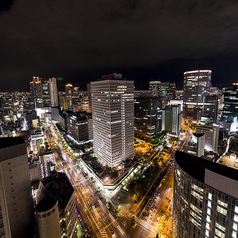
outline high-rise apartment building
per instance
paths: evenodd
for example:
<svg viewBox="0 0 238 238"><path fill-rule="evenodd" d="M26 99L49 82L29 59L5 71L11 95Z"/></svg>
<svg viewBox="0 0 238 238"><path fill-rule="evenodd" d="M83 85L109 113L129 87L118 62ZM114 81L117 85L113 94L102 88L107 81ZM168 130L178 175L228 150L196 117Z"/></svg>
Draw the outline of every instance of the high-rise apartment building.
<svg viewBox="0 0 238 238"><path fill-rule="evenodd" d="M175 231L173 237L177 238L190 237L198 238L205 237L237 237L238 231L238 185L237 170L233 168L229 167L178 151L175 153L174 178L174 191L173 204Z"/></svg>
<svg viewBox="0 0 238 238"><path fill-rule="evenodd" d="M57 82L56 78L49 78L50 93L51 103L51 107L58 107L59 105L58 93L57 86Z"/></svg>
<svg viewBox="0 0 238 238"><path fill-rule="evenodd" d="M183 116L185 119L189 119L195 121L197 121L201 119L203 103L204 101L204 96L209 95L210 93L211 77L212 71L210 70L193 70L195 71L190 71L184 72L184 85L183 94L184 92L183 101Z"/></svg>
<svg viewBox="0 0 238 238"><path fill-rule="evenodd" d="M162 131L164 131L168 132L172 134L178 135L180 133L181 127L181 107L178 103L178 105L169 105L162 109Z"/></svg>
<svg viewBox="0 0 238 238"><path fill-rule="evenodd" d="M91 82L92 109L93 121L93 141L94 151L97 156L110 167L118 166L124 159L132 158L134 154L134 82L123 79L121 74L103 75L100 81Z"/></svg>
<svg viewBox="0 0 238 238"><path fill-rule="evenodd" d="M42 108L43 106L42 88L42 84L40 79L39 78L39 77L34 76L33 79L34 80L30 82L30 91L32 95L32 99L34 103L34 107L37 108Z"/></svg>
<svg viewBox="0 0 238 238"><path fill-rule="evenodd" d="M30 226L33 219L33 201L31 195L31 186L30 175L28 165L28 159L26 149L26 145L23 139L19 137L10 137L6 138L0 138L0 176L1 174L0 191L0 237L10 238L29 237Z"/></svg>

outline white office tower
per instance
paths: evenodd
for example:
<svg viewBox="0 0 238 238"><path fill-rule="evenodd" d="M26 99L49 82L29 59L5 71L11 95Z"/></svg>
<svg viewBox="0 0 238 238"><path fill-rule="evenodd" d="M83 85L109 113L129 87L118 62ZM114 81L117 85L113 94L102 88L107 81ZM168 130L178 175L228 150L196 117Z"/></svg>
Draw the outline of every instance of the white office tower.
<svg viewBox="0 0 238 238"><path fill-rule="evenodd" d="M202 133L193 133L192 137L192 141L197 144L196 147L196 156L200 157L203 156L204 156L205 142L205 135Z"/></svg>
<svg viewBox="0 0 238 238"><path fill-rule="evenodd" d="M118 166L124 159L132 158L134 154L134 81L127 81L123 79L121 74L104 75L100 81L91 82L92 109L93 121L93 141L94 151L97 156L110 167Z"/></svg>
<svg viewBox="0 0 238 238"><path fill-rule="evenodd" d="M214 151L212 152L217 153L218 149L219 135L219 125L217 124L210 124L208 125L200 125L196 127L196 133L201 133L205 134L205 150L210 151Z"/></svg>
<svg viewBox="0 0 238 238"><path fill-rule="evenodd" d="M49 78L50 93L51 101L51 107L55 107L59 106L58 96L57 83L57 82L56 78Z"/></svg>

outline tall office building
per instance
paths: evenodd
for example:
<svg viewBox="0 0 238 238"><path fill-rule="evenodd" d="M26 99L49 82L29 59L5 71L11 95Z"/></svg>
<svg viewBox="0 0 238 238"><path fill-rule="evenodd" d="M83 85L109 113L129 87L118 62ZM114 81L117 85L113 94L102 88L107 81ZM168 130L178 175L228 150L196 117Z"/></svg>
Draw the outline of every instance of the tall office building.
<svg viewBox="0 0 238 238"><path fill-rule="evenodd" d="M39 233L42 234L47 233L47 228L49 228L49 223L47 226L47 220L53 225L54 223L56 227L51 227L48 234L52 234L52 230L57 231L56 235L59 234L58 224L60 227L60 233L61 237L71 237L74 235L75 227L77 223L77 218L75 213L76 209L76 200L74 190L72 186L65 173L59 173L55 171L51 171L51 175L41 180L37 191L36 200L37 209L38 217L37 219L39 227L43 229ZM46 218L44 215L51 216L52 220ZM51 236L42 236L45 237L53 237ZM48 202L45 200L47 198ZM49 201L50 198L52 202ZM58 235L54 237L59 237ZM45 206L44 208L43 203ZM38 216L41 215L41 217ZM56 223L59 222L59 224Z"/></svg>
<svg viewBox="0 0 238 238"><path fill-rule="evenodd" d="M217 163L181 152L177 151L175 155L174 176L174 195L173 200L174 220L175 228L174 237L182 238L185 237L189 238L192 237L196 238L207 237L237 237L238 233L238 183L237 170Z"/></svg>
<svg viewBox="0 0 238 238"><path fill-rule="evenodd" d="M92 105L91 90L91 83L90 83L88 84L87 85L88 99L88 112L91 113L92 113Z"/></svg>
<svg viewBox="0 0 238 238"><path fill-rule="evenodd" d="M26 145L23 139L19 137L10 137L6 138L0 138L0 176L1 174L0 191L0 237L12 238L25 237L29 236L28 232L32 221L33 221L33 201L31 195L31 186L30 175L28 165L28 159L26 149Z"/></svg>
<svg viewBox="0 0 238 238"><path fill-rule="evenodd" d="M43 107L51 107L51 100L50 89L50 85L49 80L45 79L43 79L41 80L42 90L42 95L43 103Z"/></svg>
<svg viewBox="0 0 238 238"><path fill-rule="evenodd" d="M60 226L59 211L58 201L53 198L46 198L44 199L43 199L37 204L36 209L36 219L38 227L38 233L40 238L42 237L47 238L60 238L61 236Z"/></svg>
<svg viewBox="0 0 238 238"><path fill-rule="evenodd" d="M175 99L176 84L174 83L167 82L155 81L150 81L149 84L149 91L150 89L154 97L160 97L164 98Z"/></svg>
<svg viewBox="0 0 238 238"><path fill-rule="evenodd" d="M162 109L162 130L165 131L169 132L169 133L177 135L180 133L181 127L181 105L177 104L179 105L169 105Z"/></svg>
<svg viewBox="0 0 238 238"><path fill-rule="evenodd" d="M194 154L199 157L204 156L205 144L205 135L202 133L193 133L192 140L196 145L195 144L195 149ZM193 151L187 151L190 153Z"/></svg>
<svg viewBox="0 0 238 238"><path fill-rule="evenodd" d="M30 91L32 95L32 98L34 105L35 108L42 108L43 106L42 88L41 79L40 81L39 77L34 76L33 79L34 80L30 82Z"/></svg>
<svg viewBox="0 0 238 238"><path fill-rule="evenodd" d="M134 81L127 81L123 79L121 74L103 75L100 81L91 82L92 109L93 121L93 139L94 151L97 156L110 167L118 166L122 160L133 157L134 153Z"/></svg>
<svg viewBox="0 0 238 238"><path fill-rule="evenodd" d="M184 91L183 102L183 116L185 119L189 119L195 121L197 121L201 119L202 107L203 107L204 97L205 96L210 94L211 76L212 71L210 70L193 70L195 71L190 71L184 72L184 86L183 93Z"/></svg>
<svg viewBox="0 0 238 238"><path fill-rule="evenodd" d="M143 139L148 141L152 139L152 138L156 138L161 129L162 125L161 120L162 122L162 99L157 97L153 97L150 90L147 91L139 91L135 92L134 107L134 122L135 136L136 136Z"/></svg>
<svg viewBox="0 0 238 238"><path fill-rule="evenodd" d="M149 84L149 90L151 90L154 97L160 97L160 94L162 82L160 81L150 81Z"/></svg>
<svg viewBox="0 0 238 238"><path fill-rule="evenodd" d="M79 88L77 87L73 87L73 85L71 84L66 84L65 87L66 104L66 109L72 111L73 111L74 104L78 101L79 101L79 94L80 96Z"/></svg>
<svg viewBox="0 0 238 238"><path fill-rule="evenodd" d="M51 107L58 107L59 105L58 93L57 86L57 82L56 78L49 78L50 93L51 103Z"/></svg>
<svg viewBox="0 0 238 238"><path fill-rule="evenodd" d="M205 136L205 149L208 151L214 151L212 152L217 153L218 149L219 135L219 125L217 124L210 124L208 125L200 125L196 127L196 133L203 133Z"/></svg>
<svg viewBox="0 0 238 238"><path fill-rule="evenodd" d="M213 123L217 123L218 117L218 112L217 114L218 108L218 96L214 95L213 96L207 95L204 99L203 111L202 116L203 120L209 120Z"/></svg>
<svg viewBox="0 0 238 238"><path fill-rule="evenodd" d="M231 87L227 87L223 89L224 93L224 100L223 104L224 104L222 112L222 120L226 122L232 122L234 117L238 117L238 83L233 83Z"/></svg>

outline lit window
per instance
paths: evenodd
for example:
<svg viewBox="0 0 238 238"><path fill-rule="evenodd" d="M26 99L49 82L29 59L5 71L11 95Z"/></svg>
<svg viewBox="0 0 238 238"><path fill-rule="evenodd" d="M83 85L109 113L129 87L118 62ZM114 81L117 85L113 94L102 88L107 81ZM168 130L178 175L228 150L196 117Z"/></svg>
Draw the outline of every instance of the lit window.
<svg viewBox="0 0 238 238"><path fill-rule="evenodd" d="M212 199L212 194L210 193L209 192L208 197L211 201Z"/></svg>
<svg viewBox="0 0 238 238"><path fill-rule="evenodd" d="M238 206L235 206L235 213L238 213Z"/></svg>
<svg viewBox="0 0 238 238"><path fill-rule="evenodd" d="M233 223L233 229L237 231L237 224L235 223Z"/></svg>

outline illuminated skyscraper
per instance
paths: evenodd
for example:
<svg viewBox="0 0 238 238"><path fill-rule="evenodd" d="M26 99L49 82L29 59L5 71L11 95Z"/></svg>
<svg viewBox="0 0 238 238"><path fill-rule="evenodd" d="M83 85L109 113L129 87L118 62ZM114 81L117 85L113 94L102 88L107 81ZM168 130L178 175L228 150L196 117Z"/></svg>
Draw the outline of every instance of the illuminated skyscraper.
<svg viewBox="0 0 238 238"><path fill-rule="evenodd" d="M154 97L158 97L160 96L160 92L162 84L161 81L150 81L149 84L149 90L151 90Z"/></svg>
<svg viewBox="0 0 238 238"><path fill-rule="evenodd" d="M185 119L189 119L195 121L200 120L201 118L202 109L204 100L204 96L209 95L210 91L211 79L211 75L212 71L210 70L193 70L195 71L190 71L184 72L184 87L183 94L184 92L183 101L183 116Z"/></svg>
<svg viewBox="0 0 238 238"><path fill-rule="evenodd" d="M164 98L175 99L176 84L174 83L167 82L155 81L150 81L149 84L149 90L151 90L154 97L160 97Z"/></svg>
<svg viewBox="0 0 238 238"><path fill-rule="evenodd" d="M134 81L127 81L123 79L121 74L103 75L101 80L91 83L92 108L93 120L93 139L94 151L97 156L109 166L112 167L118 166L124 159L132 158L134 154Z"/></svg>
<svg viewBox="0 0 238 238"><path fill-rule="evenodd" d="M233 86L224 88L224 106L222 110L222 121L228 122L232 122L234 117L238 117L238 83L232 83L232 85Z"/></svg>
<svg viewBox="0 0 238 238"><path fill-rule="evenodd" d="M49 80L45 79L42 79L41 83L42 85L42 93L43 103L43 107L51 107L51 103L50 88Z"/></svg>
<svg viewBox="0 0 238 238"><path fill-rule="evenodd" d="M73 85L71 84L66 84L65 87L66 103L66 109L72 111L73 111L73 106L78 99L79 101L79 93L80 95L79 88L77 87L73 87Z"/></svg>
<svg viewBox="0 0 238 238"><path fill-rule="evenodd" d="M147 93L147 91L139 91L135 92L134 109L134 126L135 134L136 136L145 140L149 141L153 138L155 138L158 136L158 132L160 132L162 125L161 120L162 122L162 99L157 97L153 97L151 92L149 89Z"/></svg>
<svg viewBox="0 0 238 238"><path fill-rule="evenodd" d="M180 133L181 127L181 105L169 105L162 109L162 131L166 131L172 134L178 135Z"/></svg>
<svg viewBox="0 0 238 238"><path fill-rule="evenodd" d="M59 106L58 93L57 86L57 82L56 78L49 78L50 93L51 103L51 107L57 107Z"/></svg>
<svg viewBox="0 0 238 238"><path fill-rule="evenodd" d="M41 79L40 81L39 77L34 76L33 79L34 80L30 82L30 91L32 95L32 98L34 105L35 108L42 108L43 106L42 88Z"/></svg>

